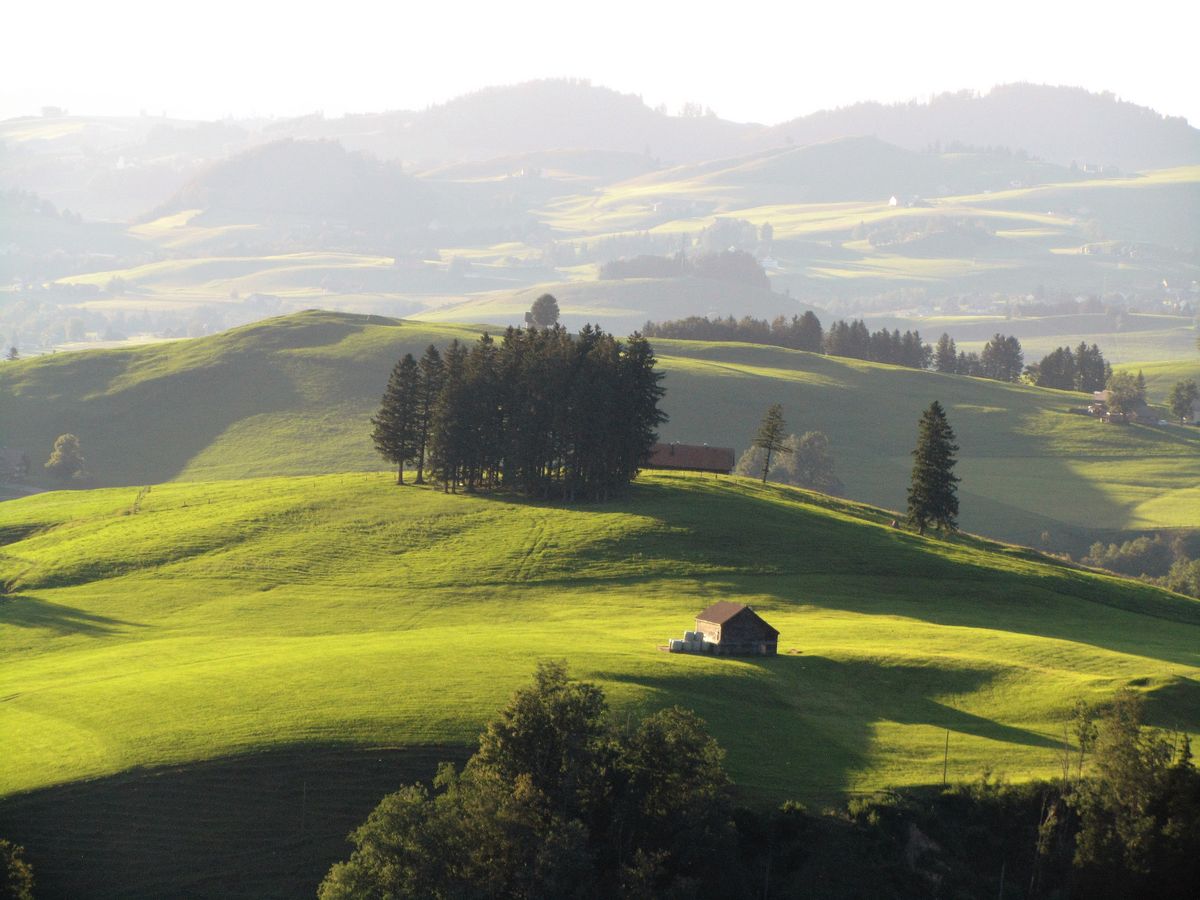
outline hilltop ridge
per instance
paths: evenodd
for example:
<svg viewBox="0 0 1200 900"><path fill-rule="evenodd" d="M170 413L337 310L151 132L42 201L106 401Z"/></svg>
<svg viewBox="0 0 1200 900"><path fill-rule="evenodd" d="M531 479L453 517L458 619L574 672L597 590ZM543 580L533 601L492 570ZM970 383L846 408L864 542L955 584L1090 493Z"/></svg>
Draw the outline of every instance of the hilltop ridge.
<svg viewBox="0 0 1200 900"><path fill-rule="evenodd" d="M826 431L848 496L892 508L903 507L917 418L932 399L942 400L962 445L963 526L976 532L1037 545L1042 531L1084 537L1099 525L1111 530L1195 526L1200 502L1200 433L1171 426L1104 427L1079 411L1082 395L973 378L943 375L768 346L656 340L670 420L659 431L663 439L745 448L769 402L782 402L790 429ZM421 353L428 344L475 340L482 327L422 322L314 310L244 326L215 336L128 349L57 354L0 365L0 416L8 430L5 440L40 463L59 433L78 434L95 483L138 485L167 481L372 470L383 467L370 444L368 422L378 405L388 373L401 353Z"/></svg>

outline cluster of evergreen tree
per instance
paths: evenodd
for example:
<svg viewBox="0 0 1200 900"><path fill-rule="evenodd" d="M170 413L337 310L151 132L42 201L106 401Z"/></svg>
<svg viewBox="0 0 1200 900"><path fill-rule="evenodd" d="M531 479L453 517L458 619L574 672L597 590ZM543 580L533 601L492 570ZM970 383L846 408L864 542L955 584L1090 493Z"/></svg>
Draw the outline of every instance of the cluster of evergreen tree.
<svg viewBox="0 0 1200 900"><path fill-rule="evenodd" d="M657 437L655 428L667 419L657 405L664 392L651 345L637 333L623 343L599 329L587 326L574 338L562 328L508 329L499 345L486 332L470 349L454 340L442 354L432 344L419 362L407 353L394 367L372 432L377 451L397 466L398 482L403 482L404 465L416 465L416 482L423 482L426 471L448 491L510 488L536 497L568 500L606 500L635 477Z"/></svg>
<svg viewBox="0 0 1200 900"><path fill-rule="evenodd" d="M735 341L770 345L813 352L823 352L824 334L820 321L811 310L802 315L789 318L780 315L771 321L746 316L739 320L732 316L711 318L695 316L661 323L647 322L642 330L646 336L690 340L723 341Z"/></svg>
<svg viewBox="0 0 1200 900"><path fill-rule="evenodd" d="M860 359L920 369L928 368L932 355L932 348L924 342L918 331L906 331L903 335L897 330L880 329L872 334L862 320L842 321L834 322L825 337L824 350L828 355Z"/></svg>
<svg viewBox="0 0 1200 900"><path fill-rule="evenodd" d="M1089 393L1103 390L1112 376L1111 366L1106 362L1098 346L1082 342L1073 350L1068 346L1056 348L1039 362L1030 365L1026 370L1028 375L1038 386Z"/></svg>
<svg viewBox="0 0 1200 900"><path fill-rule="evenodd" d="M945 374L957 374L1010 382L1018 382L1025 371L1023 367L1024 357L1019 338L996 333L987 343L980 354L959 351L954 340L947 333L943 333L932 350L932 365L935 371Z"/></svg>

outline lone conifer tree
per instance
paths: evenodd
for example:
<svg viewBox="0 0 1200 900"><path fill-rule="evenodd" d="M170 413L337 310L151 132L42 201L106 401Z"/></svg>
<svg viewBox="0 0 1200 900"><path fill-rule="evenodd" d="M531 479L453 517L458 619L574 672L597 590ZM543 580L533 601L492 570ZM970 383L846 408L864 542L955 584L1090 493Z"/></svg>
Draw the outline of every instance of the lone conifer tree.
<svg viewBox="0 0 1200 900"><path fill-rule="evenodd" d="M762 476L762 480L765 485L770 469L772 453L792 453L792 448L786 444L786 425L783 418L781 405L777 403L769 407L752 444L765 452Z"/></svg>
<svg viewBox="0 0 1200 900"><path fill-rule="evenodd" d="M954 455L960 448L954 443L955 437L939 402L934 401L920 418L917 447L913 452L914 462L911 485L908 494L908 521L917 527L922 535L930 524L943 530L955 530L958 505L956 486L960 479L953 475L952 469L956 463Z"/></svg>
<svg viewBox="0 0 1200 900"><path fill-rule="evenodd" d="M393 369L383 396L380 411L372 420L373 428L372 437L377 451L385 458L397 465L397 484L403 484L403 465L417 456L420 443L420 369L411 354L406 354Z"/></svg>

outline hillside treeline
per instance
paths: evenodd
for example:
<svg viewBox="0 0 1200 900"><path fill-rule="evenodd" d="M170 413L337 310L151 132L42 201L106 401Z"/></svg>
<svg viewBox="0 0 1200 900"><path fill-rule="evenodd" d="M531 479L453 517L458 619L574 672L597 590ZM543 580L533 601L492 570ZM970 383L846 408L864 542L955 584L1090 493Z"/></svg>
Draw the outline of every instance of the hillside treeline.
<svg viewBox="0 0 1200 900"><path fill-rule="evenodd" d="M1100 391L1104 389L1112 375L1111 367L1105 360L1096 343L1089 346L1083 341L1073 351L1069 346L1057 348L1039 362L1027 367L1031 378L1038 386L1086 392Z"/></svg>
<svg viewBox="0 0 1200 900"><path fill-rule="evenodd" d="M741 319L694 317L659 323L647 322L643 332L649 337L720 341L737 341L780 346L793 349L918 368L927 368L932 357L933 349L922 340L919 332L881 329L872 334L862 320L836 321L826 332L817 316L810 310L801 315L788 318L780 316L769 322L748 316Z"/></svg>
<svg viewBox="0 0 1200 900"><path fill-rule="evenodd" d="M447 491L513 489L534 497L573 500L605 500L633 480L656 439L656 427L667 419L657 405L664 392L651 345L637 333L623 343L599 329L587 325L575 338L562 328L508 329L499 345L485 332L470 349L454 340L442 354L431 344L419 362L407 353L394 367L379 414L373 419L373 438L380 453L397 466L399 482L405 465L416 465L418 482L423 482L426 469Z"/></svg>
<svg viewBox="0 0 1200 900"><path fill-rule="evenodd" d="M925 342L918 331L910 330L901 333L898 329L870 331L862 319L836 321L826 330L812 310L800 316L779 316L770 321L751 317L692 317L659 323L647 322L642 332L649 337L691 340L747 342L940 372L1014 382L1024 379L1039 386L1088 392L1104 389L1113 373L1098 346L1081 343L1077 348L1061 347L1038 362L1026 366L1020 340L997 332L980 353L960 351L953 338L944 332L933 346Z"/></svg>

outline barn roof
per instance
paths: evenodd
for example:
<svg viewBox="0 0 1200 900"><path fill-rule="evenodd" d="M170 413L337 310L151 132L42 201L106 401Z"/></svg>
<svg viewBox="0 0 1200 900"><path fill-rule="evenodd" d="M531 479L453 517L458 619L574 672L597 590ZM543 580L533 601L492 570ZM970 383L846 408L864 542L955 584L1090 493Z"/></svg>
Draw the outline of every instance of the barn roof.
<svg viewBox="0 0 1200 900"><path fill-rule="evenodd" d="M710 606L697 615L696 620L718 625L723 625L737 617L744 614L762 623L766 630L773 632L777 635L779 632L768 623L750 607L744 604L730 601L721 601Z"/></svg>
<svg viewBox="0 0 1200 900"><path fill-rule="evenodd" d="M748 607L744 604L730 601L720 601L707 608L697 615L696 619L716 624L723 624Z"/></svg>
<svg viewBox="0 0 1200 900"><path fill-rule="evenodd" d="M733 448L712 447L705 445L695 445L676 443L655 443L646 464L647 468L679 469L728 473L732 471L735 463L735 456Z"/></svg>

